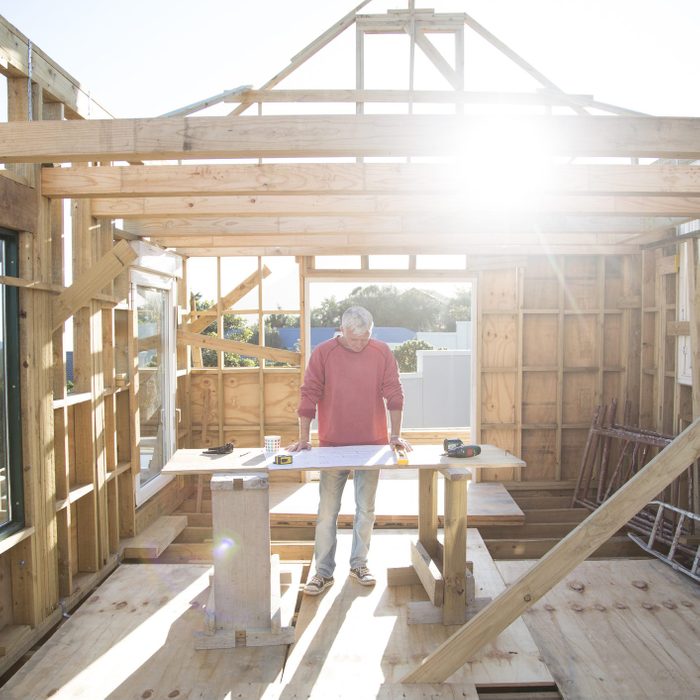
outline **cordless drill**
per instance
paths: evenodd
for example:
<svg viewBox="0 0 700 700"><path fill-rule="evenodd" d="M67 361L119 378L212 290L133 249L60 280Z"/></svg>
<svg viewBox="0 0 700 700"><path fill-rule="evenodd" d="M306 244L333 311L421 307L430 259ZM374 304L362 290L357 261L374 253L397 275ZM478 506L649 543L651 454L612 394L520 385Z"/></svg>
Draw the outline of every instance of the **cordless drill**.
<svg viewBox="0 0 700 700"><path fill-rule="evenodd" d="M481 448L477 445L465 445L462 440L458 438L446 438L443 442L443 447L445 451L442 456L448 456L454 458L468 458L481 454Z"/></svg>

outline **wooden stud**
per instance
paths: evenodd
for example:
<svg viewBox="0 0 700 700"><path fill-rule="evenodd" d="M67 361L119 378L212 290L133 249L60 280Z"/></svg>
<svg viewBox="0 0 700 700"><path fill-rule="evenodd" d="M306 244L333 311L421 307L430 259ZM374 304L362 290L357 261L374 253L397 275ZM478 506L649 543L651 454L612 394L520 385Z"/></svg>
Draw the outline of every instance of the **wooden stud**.
<svg viewBox="0 0 700 700"><path fill-rule="evenodd" d="M445 478L444 482L445 492L444 547L443 560L443 576L445 583L443 619L443 624L463 624L466 618L467 593L466 566L467 527L466 523L467 503L467 480Z"/></svg>
<svg viewBox="0 0 700 700"><path fill-rule="evenodd" d="M419 505L418 540L428 553L433 557L437 556L437 533L438 525L437 502L437 470L419 470Z"/></svg>

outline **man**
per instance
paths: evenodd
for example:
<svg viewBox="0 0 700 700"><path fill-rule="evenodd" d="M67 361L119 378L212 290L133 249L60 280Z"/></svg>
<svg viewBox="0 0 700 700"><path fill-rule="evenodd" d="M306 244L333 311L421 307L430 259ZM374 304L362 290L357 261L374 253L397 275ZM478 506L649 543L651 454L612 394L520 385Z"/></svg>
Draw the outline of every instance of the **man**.
<svg viewBox="0 0 700 700"><path fill-rule="evenodd" d="M319 345L311 355L305 375L298 409L299 423L299 440L286 448L291 452L310 449L310 426L318 408L318 430L320 446L384 445L411 450L411 445L400 437L404 398L396 361L386 343L371 339L373 320L371 314L361 306L347 308L342 317L340 335ZM318 595L334 583L337 518L340 510L342 493L349 475L349 470L322 471L320 477L320 496L315 541L316 572L303 591L309 595ZM359 470L354 473L355 502L356 506L350 564L350 577L362 585L372 586L377 582L366 565L374 520L374 505L380 470ZM390 434L387 433L386 409L390 417Z"/></svg>

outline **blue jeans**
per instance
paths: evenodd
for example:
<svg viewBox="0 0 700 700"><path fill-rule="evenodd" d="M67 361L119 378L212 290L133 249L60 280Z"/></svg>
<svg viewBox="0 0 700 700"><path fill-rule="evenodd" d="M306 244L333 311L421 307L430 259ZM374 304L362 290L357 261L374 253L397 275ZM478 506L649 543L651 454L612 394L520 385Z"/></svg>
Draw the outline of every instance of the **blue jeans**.
<svg viewBox="0 0 700 700"><path fill-rule="evenodd" d="M315 536L315 548L316 572L327 578L333 575L335 567L335 556L337 540L337 520L341 505L342 494L349 475L349 470L335 471L322 471L320 475L320 497ZM356 507L353 528L353 536L350 563L350 568L356 568L367 564L370 541L375 518L374 506L379 477L379 469L356 470L353 477Z"/></svg>

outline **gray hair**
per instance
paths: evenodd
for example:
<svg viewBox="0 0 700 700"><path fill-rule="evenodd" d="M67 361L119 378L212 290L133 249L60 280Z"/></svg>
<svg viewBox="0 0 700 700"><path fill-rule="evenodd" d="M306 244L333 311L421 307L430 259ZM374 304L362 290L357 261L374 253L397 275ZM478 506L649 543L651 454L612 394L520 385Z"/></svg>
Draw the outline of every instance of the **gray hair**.
<svg viewBox="0 0 700 700"><path fill-rule="evenodd" d="M341 327L357 334L365 333L372 330L374 322L371 313L363 307L359 306L351 306L343 313L341 321Z"/></svg>

